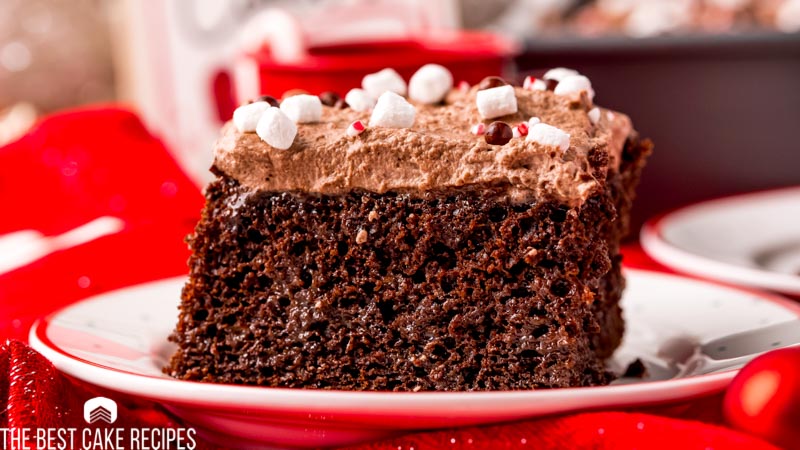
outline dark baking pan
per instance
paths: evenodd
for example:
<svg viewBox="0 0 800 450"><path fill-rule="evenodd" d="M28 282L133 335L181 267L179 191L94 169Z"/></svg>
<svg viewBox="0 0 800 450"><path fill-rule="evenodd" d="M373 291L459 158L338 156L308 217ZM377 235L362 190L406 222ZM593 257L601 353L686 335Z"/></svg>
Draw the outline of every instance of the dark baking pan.
<svg viewBox="0 0 800 450"><path fill-rule="evenodd" d="M644 219L669 208L712 197L761 189L800 184L800 35L765 32L730 35L688 35L637 39L614 37L590 39L570 38L537 39L527 42L524 51L515 61L521 76L539 73L543 69L558 66L571 67L587 75L592 81L600 105L629 114L640 133L653 139L656 149L644 173L633 215L632 232L636 232Z"/></svg>

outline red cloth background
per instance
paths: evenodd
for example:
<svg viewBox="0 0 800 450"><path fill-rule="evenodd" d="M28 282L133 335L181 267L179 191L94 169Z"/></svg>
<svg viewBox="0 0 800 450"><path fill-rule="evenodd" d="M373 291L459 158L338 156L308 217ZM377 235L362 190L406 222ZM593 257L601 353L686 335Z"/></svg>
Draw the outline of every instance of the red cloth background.
<svg viewBox="0 0 800 450"><path fill-rule="evenodd" d="M0 235L29 228L54 236L104 215L122 219L126 225L122 231L67 250L59 251L10 272L0 273L0 342L10 340L0 347L0 412L0 427L73 426L80 422L82 401L104 391L60 374L46 360L25 345L28 329L36 318L86 297L116 288L186 273L188 252L183 239L192 229L203 203L201 193L170 156L159 140L150 135L134 114L113 107L63 113L44 120L26 136L0 150ZM721 393L685 402L627 411L590 412L489 427L478 427L406 436L364 446L371 449L424 448L660 448L771 449L767 443L724 427L721 415ZM156 405L107 391L105 395L120 400L126 409L124 426L173 426L178 423ZM625 249L627 266L664 271L634 245Z"/></svg>

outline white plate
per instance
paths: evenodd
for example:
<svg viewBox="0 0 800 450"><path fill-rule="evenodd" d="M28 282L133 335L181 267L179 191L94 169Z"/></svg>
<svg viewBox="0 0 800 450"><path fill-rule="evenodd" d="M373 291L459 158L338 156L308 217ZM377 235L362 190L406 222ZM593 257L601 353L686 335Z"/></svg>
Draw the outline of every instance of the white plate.
<svg viewBox="0 0 800 450"><path fill-rule="evenodd" d="M792 295L800 295L800 187L796 187L748 194L704 202L679 209L647 223L642 229L641 240L644 250L657 261L678 271L706 278L748 286L769 289Z"/></svg>
<svg viewBox="0 0 800 450"><path fill-rule="evenodd" d="M674 380L636 379L633 383L599 387L531 391L406 393L329 391L251 387L179 381L165 377L160 370L173 350L166 340L176 321L178 298L184 279L178 278L123 289L79 302L37 323L31 331L30 344L63 371L73 376L110 389L159 401L207 439L230 446L320 446L341 445L388 436L400 432L506 421L577 410L651 404L689 398L723 389L735 373L731 371ZM624 342L611 361L620 368L639 356L653 361L667 356L676 343L696 342L800 317L800 307L775 296L744 291L680 277L628 269L628 287L623 299L628 329Z"/></svg>

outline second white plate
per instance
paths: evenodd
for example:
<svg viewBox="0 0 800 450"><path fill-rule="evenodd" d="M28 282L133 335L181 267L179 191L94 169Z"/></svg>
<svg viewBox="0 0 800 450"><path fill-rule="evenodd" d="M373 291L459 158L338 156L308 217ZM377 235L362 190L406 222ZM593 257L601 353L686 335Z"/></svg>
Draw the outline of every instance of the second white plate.
<svg viewBox="0 0 800 450"><path fill-rule="evenodd" d="M748 194L703 202L679 209L648 222L642 229L641 242L644 249L653 259L680 272L711 279L742 285L768 289L800 297L800 187L795 187Z"/></svg>

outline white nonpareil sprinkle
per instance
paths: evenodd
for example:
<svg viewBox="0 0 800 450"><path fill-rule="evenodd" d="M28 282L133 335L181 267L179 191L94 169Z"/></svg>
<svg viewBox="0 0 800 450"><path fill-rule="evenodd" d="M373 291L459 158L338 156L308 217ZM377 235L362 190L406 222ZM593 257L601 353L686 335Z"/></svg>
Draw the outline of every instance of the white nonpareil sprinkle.
<svg viewBox="0 0 800 450"><path fill-rule="evenodd" d="M322 112L322 105L318 96L312 95L302 94L289 97L283 100L280 105L280 109L292 120L296 123L310 123L320 121Z"/></svg>
<svg viewBox="0 0 800 450"><path fill-rule="evenodd" d="M535 125L539 123L541 123L541 121L538 117L534 116L533 116L529 118L528 123L529 129Z"/></svg>
<svg viewBox="0 0 800 450"><path fill-rule="evenodd" d="M453 86L453 77L450 71L446 68L437 64L426 64L419 69L409 80L408 89L409 98L417 102L428 104L434 104L442 101Z"/></svg>
<svg viewBox="0 0 800 450"><path fill-rule="evenodd" d="M476 97L477 108L480 115L485 119L489 119L503 116L517 112L517 103L514 88L510 85L506 85L478 91Z"/></svg>
<svg viewBox="0 0 800 450"><path fill-rule="evenodd" d="M565 78L558 83L554 90L554 94L562 96L571 95L574 93L579 93L583 91L587 92L590 101L593 101L595 93L588 78L582 75L573 75Z"/></svg>
<svg viewBox="0 0 800 450"><path fill-rule="evenodd" d="M391 91L387 91L380 96L373 110L369 123L369 127L406 128L411 127L414 123L416 109L405 98Z"/></svg>
<svg viewBox="0 0 800 450"><path fill-rule="evenodd" d="M484 134L486 128L484 123L480 123L473 125L470 130L471 134L479 136Z"/></svg>
<svg viewBox="0 0 800 450"><path fill-rule="evenodd" d="M267 102L260 101L240 106L233 112L233 123L239 132L255 132L259 120L264 112L271 107Z"/></svg>
<svg viewBox="0 0 800 450"><path fill-rule="evenodd" d="M538 123L530 128L526 140L534 142L544 146L551 146L556 147L563 151L568 150L570 143L570 135L562 130L553 126L541 123Z"/></svg>
<svg viewBox="0 0 800 450"><path fill-rule="evenodd" d="M261 139L271 146L277 149L284 150L290 148L297 134L297 128L294 122L280 109L275 107L271 107L264 112L257 125L256 132Z"/></svg>
<svg viewBox="0 0 800 450"><path fill-rule="evenodd" d="M589 118L592 123L592 124L596 125L599 121L601 116L599 108L595 107L594 107L587 113Z"/></svg>
<svg viewBox="0 0 800 450"><path fill-rule="evenodd" d="M569 68L557 67L549 70L544 74L542 78L546 80L548 79L553 80L560 82L567 77L579 75L579 72Z"/></svg>
<svg viewBox="0 0 800 450"><path fill-rule="evenodd" d="M406 95L407 88L406 83L400 75L394 69L386 68L381 71L364 76L362 80L362 88L372 97L377 99L385 92L389 91L402 96Z"/></svg>
<svg viewBox="0 0 800 450"><path fill-rule="evenodd" d="M364 89L354 88L347 93L345 97L345 101L351 109L359 112L370 111L375 105L376 100L368 94Z"/></svg>

